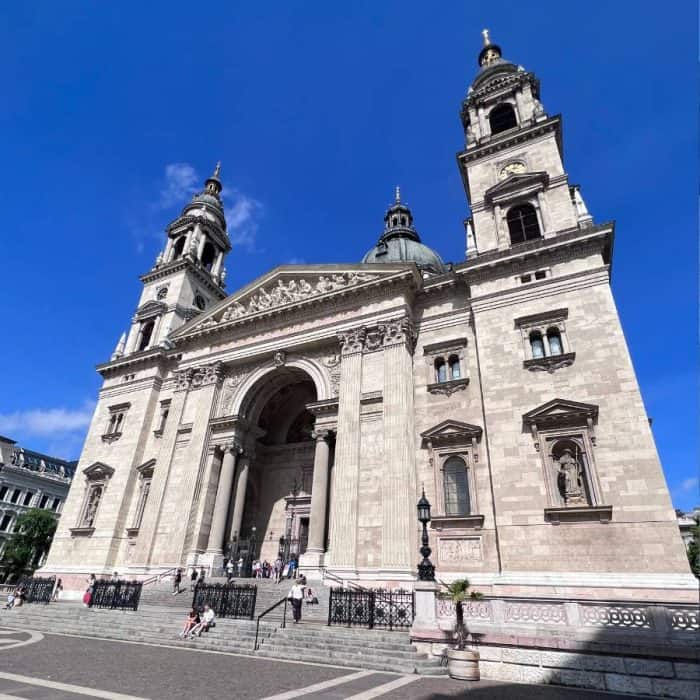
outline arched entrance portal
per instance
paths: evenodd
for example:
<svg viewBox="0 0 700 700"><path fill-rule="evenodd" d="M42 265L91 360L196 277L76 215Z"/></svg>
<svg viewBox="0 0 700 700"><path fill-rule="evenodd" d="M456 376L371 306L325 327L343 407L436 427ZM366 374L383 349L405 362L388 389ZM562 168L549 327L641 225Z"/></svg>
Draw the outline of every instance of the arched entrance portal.
<svg viewBox="0 0 700 700"><path fill-rule="evenodd" d="M315 417L308 407L318 401L318 389L312 377L300 367L283 366L267 372L250 386L240 401L238 416L246 434L235 434L234 439L239 446L239 454L229 457L231 462L235 459L235 478L225 477L225 454L217 494L216 505L221 520L226 506L226 528L212 528L208 550L220 551L236 560L242 557L247 564L255 558L272 562L280 555L286 560L304 555L306 563L320 563L326 544L328 489L332 447L328 430L316 430Z"/></svg>

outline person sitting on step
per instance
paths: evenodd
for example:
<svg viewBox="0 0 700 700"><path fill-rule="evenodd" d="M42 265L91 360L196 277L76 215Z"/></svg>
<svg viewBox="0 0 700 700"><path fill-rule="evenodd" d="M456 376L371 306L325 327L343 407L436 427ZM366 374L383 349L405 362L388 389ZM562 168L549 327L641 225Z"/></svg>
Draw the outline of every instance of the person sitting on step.
<svg viewBox="0 0 700 700"><path fill-rule="evenodd" d="M201 622L191 629L191 635L193 636L201 637L202 631L208 631L215 626L215 614L213 610L210 606L206 605L205 604Z"/></svg>
<svg viewBox="0 0 700 700"><path fill-rule="evenodd" d="M189 613L184 625L183 629L179 635L179 637L183 639L187 639L190 635L194 627L200 623L200 618L198 613L196 609L192 608Z"/></svg>

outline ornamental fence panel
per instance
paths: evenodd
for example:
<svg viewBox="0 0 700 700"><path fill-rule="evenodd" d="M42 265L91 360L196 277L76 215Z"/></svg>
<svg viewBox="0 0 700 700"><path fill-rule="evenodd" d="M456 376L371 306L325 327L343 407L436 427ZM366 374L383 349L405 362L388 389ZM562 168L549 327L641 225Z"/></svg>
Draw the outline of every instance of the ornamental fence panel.
<svg viewBox="0 0 700 700"><path fill-rule="evenodd" d="M137 611L143 584L141 581L114 580L97 580L94 585L91 601L91 607L97 608L130 610Z"/></svg>
<svg viewBox="0 0 700 700"><path fill-rule="evenodd" d="M48 578L34 577L25 577L20 580L18 585L24 587L25 591L25 602L30 603L42 603L47 604L51 601L52 595L56 580L55 577Z"/></svg>
<svg viewBox="0 0 700 700"><path fill-rule="evenodd" d="M408 628L412 625L414 617L414 598L412 592L399 589L395 590L375 589L352 589L330 588L328 624L333 625L362 626L371 629L377 627L385 628L391 630Z"/></svg>
<svg viewBox="0 0 700 700"><path fill-rule="evenodd" d="M193 608L200 609L205 605L209 605L218 617L224 617L250 619L254 618L257 594L257 585L204 584L196 584L192 604Z"/></svg>

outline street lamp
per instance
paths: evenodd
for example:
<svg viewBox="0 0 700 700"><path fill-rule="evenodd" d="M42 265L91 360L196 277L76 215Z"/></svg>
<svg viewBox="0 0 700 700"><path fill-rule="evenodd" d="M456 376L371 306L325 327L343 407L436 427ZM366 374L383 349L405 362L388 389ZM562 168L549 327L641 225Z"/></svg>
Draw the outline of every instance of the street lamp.
<svg viewBox="0 0 700 700"><path fill-rule="evenodd" d="M421 581L435 581L435 568L429 558L432 551L429 545L429 539L427 529L427 525L431 519L431 506L425 495L424 488L421 497L417 504L418 517L418 521L422 523L422 544L420 551L423 558L418 567L418 579Z"/></svg>

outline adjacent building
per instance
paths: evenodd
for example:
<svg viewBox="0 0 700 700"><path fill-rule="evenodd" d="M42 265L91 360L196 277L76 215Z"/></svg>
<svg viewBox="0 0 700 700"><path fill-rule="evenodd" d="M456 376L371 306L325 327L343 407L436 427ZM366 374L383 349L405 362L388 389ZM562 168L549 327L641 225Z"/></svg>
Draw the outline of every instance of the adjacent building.
<svg viewBox="0 0 700 700"><path fill-rule="evenodd" d="M141 577L179 565L219 566L226 553L249 552L269 560L291 542L310 578L324 572L374 585L412 585L419 556L416 505L423 488L434 509L430 535L438 577L444 581L465 575L484 592L529 596L585 595L602 598L689 599L696 591L610 286L615 224L595 221L564 165L562 116L545 108L537 75L508 60L486 34L477 72L461 105L464 139L456 160L471 214L464 224L465 258L447 265L428 244L430 224L418 221L397 190L377 238L367 231L368 252L355 262L280 266L229 295L225 290L225 259L232 250L222 203L219 167L168 228L162 252L141 279L144 288L130 324L110 360L98 366L104 384L45 570L78 591L87 573L118 571Z"/></svg>
<svg viewBox="0 0 700 700"><path fill-rule="evenodd" d="M29 509L36 508L49 510L59 519L78 462L59 459L20 446L12 439L0 435L0 570L2 570L2 555L8 541L15 531L17 518Z"/></svg>

